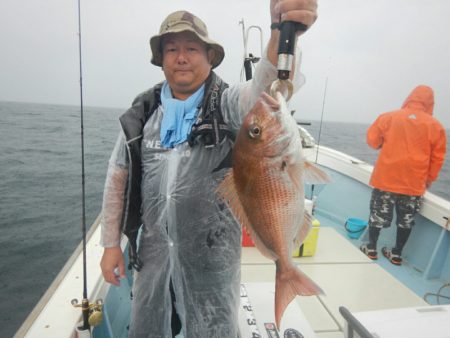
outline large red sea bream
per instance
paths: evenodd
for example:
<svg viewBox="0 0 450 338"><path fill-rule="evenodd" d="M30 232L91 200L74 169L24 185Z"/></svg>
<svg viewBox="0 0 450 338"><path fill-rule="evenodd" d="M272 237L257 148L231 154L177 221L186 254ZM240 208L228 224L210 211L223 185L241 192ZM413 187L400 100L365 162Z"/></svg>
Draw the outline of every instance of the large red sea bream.
<svg viewBox="0 0 450 338"><path fill-rule="evenodd" d="M293 246L301 244L311 227L311 218L304 210L304 177L308 176L316 183L328 181L328 176L319 169L305 161L302 154L301 138L295 121L289 112L284 97L278 93L276 99L264 93L245 117L233 150L233 167L219 187L219 193L229 205L235 216L246 229L259 251L276 263L275 301L275 322L279 328L281 318L288 304L298 295L313 295L323 293L320 288L293 264L292 257Z"/></svg>

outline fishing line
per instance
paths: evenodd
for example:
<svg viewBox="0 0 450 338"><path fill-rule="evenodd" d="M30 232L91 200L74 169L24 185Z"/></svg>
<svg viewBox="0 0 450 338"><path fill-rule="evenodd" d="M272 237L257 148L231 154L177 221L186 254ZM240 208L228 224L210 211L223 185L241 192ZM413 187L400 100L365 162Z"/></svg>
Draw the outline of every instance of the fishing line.
<svg viewBox="0 0 450 338"><path fill-rule="evenodd" d="M318 159L318 155L320 143L322 129L323 121L324 110L326 98L327 89L328 79L328 75L326 78L324 92L322 107L320 123L319 129L318 140L316 150L316 154L315 163L317 164Z"/></svg>
<svg viewBox="0 0 450 338"><path fill-rule="evenodd" d="M83 253L83 298L82 303L83 325L82 329L85 330L89 329L89 302L87 298L87 275L86 252L86 225L85 202L85 178L84 145L84 123L83 94L82 71L82 55L81 22L81 1L78 0L78 39L79 61L79 69L80 107L80 125L81 133L80 131L81 139L81 169L82 191L82 231Z"/></svg>
<svg viewBox="0 0 450 338"><path fill-rule="evenodd" d="M318 160L318 156L320 143L322 128L323 122L324 110L326 98L327 89L328 81L328 75L326 78L324 90L323 101L322 106L321 117L320 121L318 138L316 146L316 153L315 164L317 164ZM312 184L311 189L311 200L313 200L314 196L314 190L315 186L316 185Z"/></svg>

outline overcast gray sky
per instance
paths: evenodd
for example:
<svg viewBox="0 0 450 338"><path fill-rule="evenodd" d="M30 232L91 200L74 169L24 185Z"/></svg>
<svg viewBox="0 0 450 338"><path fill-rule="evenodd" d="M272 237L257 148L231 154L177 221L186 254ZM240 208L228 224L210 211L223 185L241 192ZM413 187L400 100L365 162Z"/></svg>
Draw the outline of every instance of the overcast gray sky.
<svg viewBox="0 0 450 338"><path fill-rule="evenodd" d="M448 18L450 11L450 0L319 0L319 20L300 40L303 50L303 71L308 79L305 85L291 101L291 108L297 110L296 117L302 120L320 120L326 79L328 83L324 113L324 120L369 123L381 112L397 109L412 89L419 84L429 84L435 91L435 116L450 129L450 24ZM159 1L143 0L82 0L83 76L85 106L94 106L126 108L137 94L161 80L163 75L160 69L150 64L149 37L158 31L161 22L172 10L187 9L201 17L206 23L211 37L223 44L226 54L224 61L216 71L230 84L240 80L243 55L242 26L238 23L243 18L246 26L259 25L263 28L265 42L269 35L269 0L192 0L188 1L174 0ZM78 105L79 100L77 0L0 0L0 100ZM259 54L258 34L250 33L251 52Z"/></svg>

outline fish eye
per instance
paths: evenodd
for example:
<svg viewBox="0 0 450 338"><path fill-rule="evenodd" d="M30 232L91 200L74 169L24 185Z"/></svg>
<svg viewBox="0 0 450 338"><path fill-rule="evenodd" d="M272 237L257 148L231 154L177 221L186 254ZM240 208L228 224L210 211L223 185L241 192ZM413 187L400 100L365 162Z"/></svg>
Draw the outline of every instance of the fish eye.
<svg viewBox="0 0 450 338"><path fill-rule="evenodd" d="M258 125L254 124L251 124L249 130L249 136L252 138L256 138L260 136L261 134L261 129Z"/></svg>

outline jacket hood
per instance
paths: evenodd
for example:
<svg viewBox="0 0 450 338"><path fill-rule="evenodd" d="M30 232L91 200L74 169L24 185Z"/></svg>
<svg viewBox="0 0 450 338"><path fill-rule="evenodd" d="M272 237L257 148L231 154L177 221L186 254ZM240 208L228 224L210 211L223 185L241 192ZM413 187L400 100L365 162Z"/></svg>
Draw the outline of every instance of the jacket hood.
<svg viewBox="0 0 450 338"><path fill-rule="evenodd" d="M413 108L421 110L431 115L433 114L434 104L434 93L432 88L428 86L424 85L419 85L413 90L403 103L402 108Z"/></svg>

